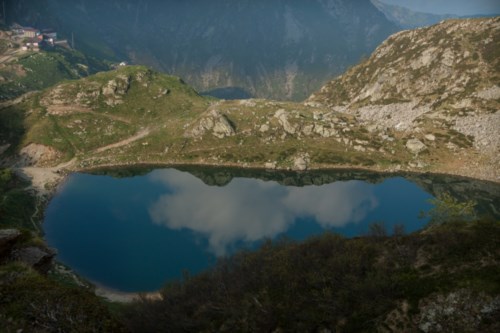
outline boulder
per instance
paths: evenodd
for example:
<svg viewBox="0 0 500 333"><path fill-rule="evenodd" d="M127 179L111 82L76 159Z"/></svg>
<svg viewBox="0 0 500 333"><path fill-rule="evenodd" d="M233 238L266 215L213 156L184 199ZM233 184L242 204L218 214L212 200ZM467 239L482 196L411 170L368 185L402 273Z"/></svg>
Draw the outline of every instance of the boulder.
<svg viewBox="0 0 500 333"><path fill-rule="evenodd" d="M315 125L314 124L310 124L305 126L304 126L302 130L302 133L306 136L308 136L312 135L312 134L314 130Z"/></svg>
<svg viewBox="0 0 500 333"><path fill-rule="evenodd" d="M425 139L429 141L435 141L436 139L435 135L431 134L427 134L426 136L425 134Z"/></svg>
<svg viewBox="0 0 500 333"><path fill-rule="evenodd" d="M52 147L34 143L29 144L29 145L22 148L19 154L19 159L16 165L20 167L31 166L41 166L49 164L53 161L58 159L61 155L61 153Z"/></svg>
<svg viewBox="0 0 500 333"><path fill-rule="evenodd" d="M33 247L28 247L19 249L14 251L12 255L12 259L22 262L32 267L42 273L47 273L51 266L52 260L56 254L56 251L52 249L44 249L37 247L31 246Z"/></svg>
<svg viewBox="0 0 500 333"><path fill-rule="evenodd" d="M418 154L426 149L427 149L426 145L419 140L417 139L411 139L407 141L406 146L407 149L414 154Z"/></svg>
<svg viewBox="0 0 500 333"><path fill-rule="evenodd" d="M188 136L195 137L199 137L203 135L208 131L212 131L213 135L219 138L223 138L227 136L231 136L235 135L235 130L233 126L226 116L222 114L215 110L213 110L208 115L204 117L199 121L198 125L194 127L191 131L186 134Z"/></svg>
<svg viewBox="0 0 500 333"><path fill-rule="evenodd" d="M310 161L308 153L303 155L297 156L294 160L294 165L293 169L297 171L303 171L307 170Z"/></svg>
<svg viewBox="0 0 500 333"><path fill-rule="evenodd" d="M277 165L277 163L275 162L268 162L266 163L265 164L265 168L269 170L273 170L276 169Z"/></svg>
<svg viewBox="0 0 500 333"><path fill-rule="evenodd" d="M11 251L14 244L18 241L21 236L21 232L17 229L4 229L0 230L0 262L2 262L4 258L8 257Z"/></svg>
<svg viewBox="0 0 500 333"><path fill-rule="evenodd" d="M232 136L236 133L232 125L229 121L224 115L220 115L219 117L215 119L215 123L213 129L213 135L214 135L219 138L223 138L227 136Z"/></svg>
<svg viewBox="0 0 500 333"><path fill-rule="evenodd" d="M261 133L265 133L265 132L269 131L270 128L268 124L264 124L260 126L259 130Z"/></svg>
<svg viewBox="0 0 500 333"><path fill-rule="evenodd" d="M110 80L102 89L102 94L105 96L114 96L117 88L117 84L115 80Z"/></svg>
<svg viewBox="0 0 500 333"><path fill-rule="evenodd" d="M297 132L297 128L288 121L288 117L287 113L284 109L280 109L275 113L274 117L277 118L280 124L283 128L285 132L290 134L293 135Z"/></svg>

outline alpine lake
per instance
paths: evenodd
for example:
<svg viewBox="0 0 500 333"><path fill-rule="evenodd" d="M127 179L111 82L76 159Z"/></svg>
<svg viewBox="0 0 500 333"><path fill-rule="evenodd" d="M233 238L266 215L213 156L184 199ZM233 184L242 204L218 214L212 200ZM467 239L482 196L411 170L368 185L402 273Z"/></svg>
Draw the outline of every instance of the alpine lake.
<svg viewBox="0 0 500 333"><path fill-rule="evenodd" d="M429 200L445 192L461 201L475 200L477 214L498 219L500 215L496 208L500 207L500 185L450 176L404 174L392 175L349 170L294 172L188 167L175 169L119 169L94 171L90 174L79 173L71 174L60 187L47 207L43 226L47 243L58 251L57 260L70 267L78 274L100 287L122 292L148 292L157 290L170 280L182 278L185 273L195 274L214 265L219 257L229 256L237 251L255 249L265 241L285 238L298 241L327 232L336 233L349 237L369 235L371 223L382 223L389 234L397 227L409 233L423 228L428 221L419 215L433 207Z"/></svg>

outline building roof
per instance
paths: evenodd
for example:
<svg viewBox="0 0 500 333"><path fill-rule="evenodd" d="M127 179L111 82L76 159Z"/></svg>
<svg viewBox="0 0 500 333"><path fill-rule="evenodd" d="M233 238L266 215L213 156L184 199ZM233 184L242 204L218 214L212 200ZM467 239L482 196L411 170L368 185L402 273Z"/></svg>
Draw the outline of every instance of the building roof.
<svg viewBox="0 0 500 333"><path fill-rule="evenodd" d="M24 27L23 29L26 33L26 31L33 32L37 32L40 30L30 27Z"/></svg>

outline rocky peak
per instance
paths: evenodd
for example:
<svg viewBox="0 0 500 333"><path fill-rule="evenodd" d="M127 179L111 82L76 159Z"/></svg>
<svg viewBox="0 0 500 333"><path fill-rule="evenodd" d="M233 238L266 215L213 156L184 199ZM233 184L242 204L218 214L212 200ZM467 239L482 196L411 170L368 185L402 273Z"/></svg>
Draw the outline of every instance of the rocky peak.
<svg viewBox="0 0 500 333"><path fill-rule="evenodd" d="M499 165L498 153L500 145L500 85L500 57L498 53L500 42L500 17L485 19L465 19L444 21L434 26L396 33L383 42L368 59L330 82L306 101L307 105L322 105L334 110L355 115L361 123L383 130L393 130L413 139L430 142L425 136L445 138L440 143L432 142L434 146L442 146L456 152L471 145L479 151L488 153L491 165ZM412 141L408 146L418 150Z"/></svg>
<svg viewBox="0 0 500 333"><path fill-rule="evenodd" d="M400 32L391 36L377 48L370 58L323 87L321 91L311 96L308 100L332 106L340 105L352 107L370 104L389 104L417 99L425 103L440 102L458 102L471 97L477 104L484 100L494 100L499 98L497 85L499 77L500 58L495 56L500 38L500 17L488 19L448 20L432 27Z"/></svg>

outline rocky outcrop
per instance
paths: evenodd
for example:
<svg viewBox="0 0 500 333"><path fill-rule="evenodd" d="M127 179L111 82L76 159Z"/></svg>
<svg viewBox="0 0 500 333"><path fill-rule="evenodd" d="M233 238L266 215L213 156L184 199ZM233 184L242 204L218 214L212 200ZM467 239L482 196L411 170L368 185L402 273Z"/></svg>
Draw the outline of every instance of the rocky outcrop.
<svg viewBox="0 0 500 333"><path fill-rule="evenodd" d="M421 300L419 304L420 313L415 319L418 324L418 328L423 332L481 332L481 325L483 320L489 321L493 320L500 312L500 296L493 297L482 293L471 292L473 291L465 289L445 294L436 294Z"/></svg>
<svg viewBox="0 0 500 333"><path fill-rule="evenodd" d="M197 123L194 128L193 128L186 133L186 136L191 137L202 137L205 133L210 132L216 137L221 139L225 137L233 136L236 132L234 126L227 117L226 115L222 114L216 110L212 110Z"/></svg>
<svg viewBox="0 0 500 333"><path fill-rule="evenodd" d="M53 258L56 254L55 250L43 247L35 246L27 246L22 244L23 233L17 229L0 229L0 264L11 261L19 261L45 274L51 267Z"/></svg>
<svg viewBox="0 0 500 333"><path fill-rule="evenodd" d="M500 108L498 78L498 68L500 60L492 55L500 37L500 17L488 19L450 20L428 28L401 32L389 37L367 60L326 85L320 91L309 98L308 103L314 103L328 106L339 111L355 114L361 121L370 122L404 131L413 131L426 119L438 120L442 125L450 127L458 116L478 117L484 114L496 113Z"/></svg>
<svg viewBox="0 0 500 333"><path fill-rule="evenodd" d="M296 134L298 130L298 126L296 125L292 125L288 120L288 112L283 109L279 109L274 115L274 117L278 119L279 123L282 127L285 132L292 135Z"/></svg>
<svg viewBox="0 0 500 333"><path fill-rule="evenodd" d="M18 229L0 229L0 263L3 262L6 257L8 257L11 251L13 246L20 238L22 234Z"/></svg>
<svg viewBox="0 0 500 333"><path fill-rule="evenodd" d="M310 159L309 154L305 153L307 154L301 154L294 158L293 163L293 170L298 171L303 171L307 170L310 162Z"/></svg>
<svg viewBox="0 0 500 333"><path fill-rule="evenodd" d="M39 247L25 247L23 248L17 249L12 252L11 256L13 260L20 261L32 267L42 273L47 273L50 268L52 264L52 261L55 256L57 252L51 249L43 249Z"/></svg>
<svg viewBox="0 0 500 333"><path fill-rule="evenodd" d="M417 139L411 139L406 142L406 147L411 153L415 154L418 154L423 151L427 148L424 143Z"/></svg>
<svg viewBox="0 0 500 333"><path fill-rule="evenodd" d="M110 106L114 106L123 103L123 96L129 91L131 79L130 76L124 75L118 75L116 78L109 81L107 83L102 89L102 94L105 99L105 103Z"/></svg>
<svg viewBox="0 0 500 333"><path fill-rule="evenodd" d="M51 164L51 162L55 161L62 155L57 150L51 147L39 144L32 143L22 148L19 154L19 158L15 166L21 167L32 166L46 166Z"/></svg>
<svg viewBox="0 0 500 333"><path fill-rule="evenodd" d="M459 166L469 176L495 180L500 179L499 167L500 157L500 99L499 73L500 59L494 55L500 39L500 17L484 19L448 20L431 27L396 33L379 46L370 58L329 83L307 100L306 105L323 106L339 112L351 114L373 134L404 140L407 149L413 154L418 154L424 150L440 150L451 158L443 162L460 161L450 169L456 170ZM465 156L477 156L479 152L481 163L473 162Z"/></svg>

